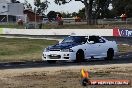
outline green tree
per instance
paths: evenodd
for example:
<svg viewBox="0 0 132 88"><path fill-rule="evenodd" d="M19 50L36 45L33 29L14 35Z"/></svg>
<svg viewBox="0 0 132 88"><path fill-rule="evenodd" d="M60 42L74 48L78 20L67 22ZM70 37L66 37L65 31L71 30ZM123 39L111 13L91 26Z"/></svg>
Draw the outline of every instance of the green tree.
<svg viewBox="0 0 132 88"><path fill-rule="evenodd" d="M76 17L78 14L79 13L73 12L72 15L72 17Z"/></svg>
<svg viewBox="0 0 132 88"><path fill-rule="evenodd" d="M96 17L98 19L101 18L99 19L106 18L113 18L114 16L113 11L108 9L106 9L104 13L104 11L100 14L103 14ZM79 13L75 13L78 15L75 15L81 17L81 19L85 19L86 18L85 15L85 8L82 8L82 9L77 12ZM95 13L95 12L94 11L94 13Z"/></svg>
<svg viewBox="0 0 132 88"><path fill-rule="evenodd" d="M82 18L80 19L85 19L86 18L85 15L85 8L82 8L80 11L79 9L78 16Z"/></svg>
<svg viewBox="0 0 132 88"><path fill-rule="evenodd" d="M61 13L62 17L65 18L71 18L72 16L71 15L73 14L66 12L68 13L62 12Z"/></svg>
<svg viewBox="0 0 132 88"><path fill-rule="evenodd" d="M27 9L31 9L32 11L32 7L30 3L26 0L24 2L24 8Z"/></svg>
<svg viewBox="0 0 132 88"><path fill-rule="evenodd" d="M51 20L54 18L56 18L56 16L57 16L55 11L50 11L47 15L48 19Z"/></svg>
<svg viewBox="0 0 132 88"><path fill-rule="evenodd" d="M49 20L50 21L57 19L56 18L58 13L59 18L60 17L62 17L61 13L53 11L50 11L47 15L47 16Z"/></svg>
<svg viewBox="0 0 132 88"><path fill-rule="evenodd" d="M126 13L128 17L132 17L132 0L112 0L113 12L114 10L115 16L120 16L122 14Z"/></svg>
<svg viewBox="0 0 132 88"><path fill-rule="evenodd" d="M106 8L107 10L109 6L111 0L76 0L74 1L79 1L83 3L85 7L85 15L87 22L87 24L93 24L92 20L95 19L96 19L101 15L102 15L104 11L105 13ZM61 5L61 4L65 4L70 2L73 0L55 0L55 3Z"/></svg>
<svg viewBox="0 0 132 88"><path fill-rule="evenodd" d="M34 9L34 11L38 14L39 14L43 15L45 10L48 8L48 4L51 3L46 0L41 2L41 0L35 0L34 3L34 4L37 8Z"/></svg>

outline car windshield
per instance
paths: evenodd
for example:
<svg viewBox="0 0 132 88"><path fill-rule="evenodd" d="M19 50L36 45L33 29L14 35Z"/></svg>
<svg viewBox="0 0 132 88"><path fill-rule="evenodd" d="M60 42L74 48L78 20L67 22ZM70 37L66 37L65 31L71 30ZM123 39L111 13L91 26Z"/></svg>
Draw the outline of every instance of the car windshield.
<svg viewBox="0 0 132 88"><path fill-rule="evenodd" d="M85 36L71 36L66 38L61 42L64 43L74 43L72 42L77 43L86 43L87 41L87 37Z"/></svg>

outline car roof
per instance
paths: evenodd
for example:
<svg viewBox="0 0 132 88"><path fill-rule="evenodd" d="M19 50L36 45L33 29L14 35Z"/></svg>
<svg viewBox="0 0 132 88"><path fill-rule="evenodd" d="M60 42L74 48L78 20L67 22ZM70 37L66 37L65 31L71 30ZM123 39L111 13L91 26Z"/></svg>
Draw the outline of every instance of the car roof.
<svg viewBox="0 0 132 88"><path fill-rule="evenodd" d="M74 34L76 35L69 35L72 36L100 36L98 35L84 35L78 34L80 35L76 34L78 35Z"/></svg>

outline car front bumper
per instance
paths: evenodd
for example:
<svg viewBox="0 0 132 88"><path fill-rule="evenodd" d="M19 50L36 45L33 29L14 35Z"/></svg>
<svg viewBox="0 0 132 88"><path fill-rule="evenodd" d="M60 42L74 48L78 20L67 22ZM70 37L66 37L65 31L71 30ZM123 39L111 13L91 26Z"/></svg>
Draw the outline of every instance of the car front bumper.
<svg viewBox="0 0 132 88"><path fill-rule="evenodd" d="M68 52L54 51L50 51L48 52L44 52L43 51L42 60L46 61L49 60L70 60L73 61L71 60L76 60L76 53L74 52Z"/></svg>

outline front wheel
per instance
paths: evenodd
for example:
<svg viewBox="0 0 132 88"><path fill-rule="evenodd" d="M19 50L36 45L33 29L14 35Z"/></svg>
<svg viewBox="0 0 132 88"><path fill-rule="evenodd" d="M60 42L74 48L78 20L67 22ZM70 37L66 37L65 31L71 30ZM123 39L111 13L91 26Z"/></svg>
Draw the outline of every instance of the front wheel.
<svg viewBox="0 0 132 88"><path fill-rule="evenodd" d="M76 62L80 62L84 61L84 51L83 50L79 50L76 54Z"/></svg>

